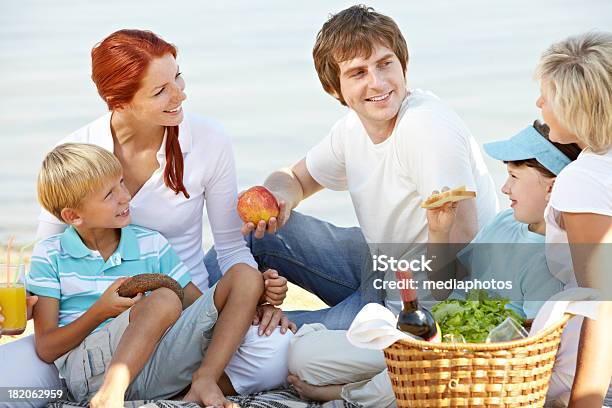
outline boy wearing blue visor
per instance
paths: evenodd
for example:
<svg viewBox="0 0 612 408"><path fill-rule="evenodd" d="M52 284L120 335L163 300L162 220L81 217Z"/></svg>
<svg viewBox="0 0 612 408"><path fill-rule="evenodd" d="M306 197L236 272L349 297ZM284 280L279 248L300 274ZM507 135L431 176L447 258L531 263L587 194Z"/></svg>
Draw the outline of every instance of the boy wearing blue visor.
<svg viewBox="0 0 612 408"><path fill-rule="evenodd" d="M489 156L504 162L507 167L508 177L501 190L511 201L509 209L502 211L489 223L482 228L470 244L457 253L456 261L443 268L436 268L436 263L430 276L431 280L440 280L465 277L482 282L509 282L488 291L511 300L508 306L527 319L532 319L544 301L554 294L561 291L564 285L548 271L544 250L546 224L544 218L544 213L556 177L566 165L577 158L581 150L576 144L559 144L548 140L548 127L537 121L509 139L485 144L484 149ZM456 202L427 210L429 244L444 244L449 242L449 232L455 220ZM458 289L433 291L434 296L440 300L448 297L463 298L467 292ZM430 246L430 257L436 251L442 251L444 246ZM448 259L448 255L442 255L439 259ZM517 244L512 246L499 244Z"/></svg>

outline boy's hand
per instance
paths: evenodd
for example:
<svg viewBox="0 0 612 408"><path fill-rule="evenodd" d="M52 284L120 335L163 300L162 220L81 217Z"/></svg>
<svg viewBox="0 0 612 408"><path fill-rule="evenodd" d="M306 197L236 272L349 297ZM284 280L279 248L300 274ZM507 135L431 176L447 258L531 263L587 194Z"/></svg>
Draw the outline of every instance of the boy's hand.
<svg viewBox="0 0 612 408"><path fill-rule="evenodd" d="M428 224L428 229L430 233L449 233L454 223L456 216L457 202L449 202L439 207L427 209L426 213ZM449 188L445 186L442 190L442 192L449 190ZM438 194L438 190L434 190L431 195Z"/></svg>
<svg viewBox="0 0 612 408"><path fill-rule="evenodd" d="M276 270L269 269L262 273L265 289L262 300L272 305L277 306L281 305L286 297L288 289L286 278L280 276Z"/></svg>
<svg viewBox="0 0 612 408"><path fill-rule="evenodd" d="M233 403L226 399L214 378L208 378L204 376L199 376L197 370L192 377L192 383L190 389L183 399L183 401L193 402L200 406L210 408L239 408L238 404Z"/></svg>
<svg viewBox="0 0 612 408"><path fill-rule="evenodd" d="M143 294L141 292L133 298L120 297L117 292L122 283L130 279L129 277L121 277L114 281L94 304L91 308L96 308L96 310L104 320L115 317L131 307L142 298Z"/></svg>
<svg viewBox="0 0 612 408"><path fill-rule="evenodd" d="M38 300L38 296L34 295L28 295L27 297L26 295L27 314L27 318L28 320L32 319L32 315L33 309Z"/></svg>
<svg viewBox="0 0 612 408"><path fill-rule="evenodd" d="M99 390L89 402L89 408L99 408L116 407L120 407L124 406L124 399L123 394L111 393L106 393L101 390Z"/></svg>
<svg viewBox="0 0 612 408"><path fill-rule="evenodd" d="M281 334L285 334L289 328L293 333L297 332L297 326L287 318L282 311L282 310L272 305L261 305L256 308L256 313L253 320L253 325L259 325L258 335L262 336L265 332L265 336L270 336L275 329L280 325Z"/></svg>

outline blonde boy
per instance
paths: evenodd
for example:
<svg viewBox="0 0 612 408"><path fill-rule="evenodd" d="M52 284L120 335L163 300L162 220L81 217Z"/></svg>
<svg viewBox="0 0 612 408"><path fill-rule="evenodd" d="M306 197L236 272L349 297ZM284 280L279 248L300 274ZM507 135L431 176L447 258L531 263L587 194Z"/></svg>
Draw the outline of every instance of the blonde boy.
<svg viewBox="0 0 612 408"><path fill-rule="evenodd" d="M45 157L38 181L38 195L42 206L69 226L64 233L50 237L37 245L32 256L32 268L27 281L28 290L40 296L34 311L36 347L39 357L47 362L54 362L67 383L72 399L82 403L89 400L92 407L123 406L124 397L131 399L170 398L192 384L186 399L207 405L234 406L222 395L234 392L232 383L236 380L223 373L250 325L263 290L261 274L249 268L227 273L213 288L202 294L193 283L186 268L164 238L157 232L131 225L129 207L130 195L123 183L121 165L113 154L95 145L64 144L57 147ZM165 288L154 290L150 295L125 298L118 295L118 287L131 276L149 272L162 273L175 279L185 290L182 304L175 293Z"/></svg>

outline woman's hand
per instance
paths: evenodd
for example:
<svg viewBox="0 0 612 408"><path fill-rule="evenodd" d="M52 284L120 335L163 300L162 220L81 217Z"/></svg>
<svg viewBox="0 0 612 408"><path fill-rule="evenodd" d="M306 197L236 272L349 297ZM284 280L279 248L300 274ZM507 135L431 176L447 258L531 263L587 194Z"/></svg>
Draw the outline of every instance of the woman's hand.
<svg viewBox="0 0 612 408"><path fill-rule="evenodd" d="M286 278L280 276L276 270L268 269L262 275L264 282L265 290L261 300L275 306L280 306L286 297L288 289Z"/></svg>
<svg viewBox="0 0 612 408"><path fill-rule="evenodd" d="M446 234L450 232L454 224L456 216L456 213L458 202L447 202L441 206L434 208L427 209L426 216L427 214L428 227L429 233L442 233ZM449 190L446 186L442 188L442 192ZM440 193L436 190L433 190L432 195Z"/></svg>
<svg viewBox="0 0 612 408"><path fill-rule="evenodd" d="M29 321L32 317L32 313L34 305L36 304L38 300L38 296L32 295L34 296L27 295L26 297L27 313L27 318ZM2 337L2 325L5 319L2 313L2 308L0 305L0 337Z"/></svg>
<svg viewBox="0 0 612 408"><path fill-rule="evenodd" d="M282 310L272 305L261 305L256 308L256 313L253 320L253 325L259 325L259 329L258 332L260 336L264 334L269 337L275 329L280 325L282 334L286 333L289 328L294 334L297 330L297 326L286 317L282 311Z"/></svg>

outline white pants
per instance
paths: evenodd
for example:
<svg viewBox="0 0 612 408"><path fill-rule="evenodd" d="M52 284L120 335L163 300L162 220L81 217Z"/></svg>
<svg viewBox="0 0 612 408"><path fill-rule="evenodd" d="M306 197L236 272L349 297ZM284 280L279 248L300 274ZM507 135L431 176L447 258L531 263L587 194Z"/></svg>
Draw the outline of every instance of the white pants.
<svg viewBox="0 0 612 408"><path fill-rule="evenodd" d="M39 359L36 353L35 348L34 336L31 335L1 346L0 347L0 387L28 387L48 389L62 389L62 384L57 369L55 365L46 363ZM0 401L0 408L27 407L44 407L48 401L43 399L39 399L26 402L11 403L4 401Z"/></svg>
<svg viewBox="0 0 612 408"><path fill-rule="evenodd" d="M387 371L383 351L363 349L354 346L346 339L346 330L328 330L321 324L311 324L302 326L291 342L289 353L289 371L307 383L318 386L331 385L343 385L341 396L344 400L361 406L365 408L396 408L395 398Z"/></svg>

